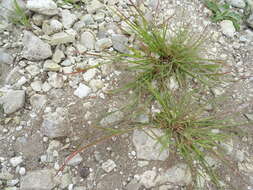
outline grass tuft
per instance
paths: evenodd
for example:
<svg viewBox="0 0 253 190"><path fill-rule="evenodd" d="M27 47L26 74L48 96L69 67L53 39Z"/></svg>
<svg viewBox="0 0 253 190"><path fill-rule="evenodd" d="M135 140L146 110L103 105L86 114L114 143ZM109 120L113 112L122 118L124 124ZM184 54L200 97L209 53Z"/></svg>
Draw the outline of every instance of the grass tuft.
<svg viewBox="0 0 253 190"><path fill-rule="evenodd" d="M11 22L14 24L18 25L22 25L26 27L30 27L31 26L30 23L29 17L27 15L24 9L18 4L17 0L13 0L13 12L12 10L13 14L10 17Z"/></svg>

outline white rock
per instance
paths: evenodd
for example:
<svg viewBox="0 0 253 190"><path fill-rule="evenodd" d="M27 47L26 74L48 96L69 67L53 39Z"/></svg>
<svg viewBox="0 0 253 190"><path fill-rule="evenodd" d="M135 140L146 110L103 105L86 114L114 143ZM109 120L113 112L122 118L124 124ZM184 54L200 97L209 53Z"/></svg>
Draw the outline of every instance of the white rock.
<svg viewBox="0 0 253 190"><path fill-rule="evenodd" d="M155 186L156 184L155 177L156 179L156 172L152 170L147 170L149 171L145 171L140 177L140 183L144 185L146 188L150 188Z"/></svg>
<svg viewBox="0 0 253 190"><path fill-rule="evenodd" d="M29 10L42 14L47 15L54 15L58 13L57 4L52 0L28 0L26 6Z"/></svg>
<svg viewBox="0 0 253 190"><path fill-rule="evenodd" d="M52 60L56 63L60 63L65 57L64 53L59 49L56 49L55 53L53 55Z"/></svg>
<svg viewBox="0 0 253 190"><path fill-rule="evenodd" d="M107 160L107 161L102 164L102 169L108 173L111 172L115 167L116 169L116 165L114 161L110 159Z"/></svg>
<svg viewBox="0 0 253 190"><path fill-rule="evenodd" d="M68 165L75 166L81 163L83 159L79 153L73 157L67 164Z"/></svg>
<svg viewBox="0 0 253 190"><path fill-rule="evenodd" d="M31 87L34 91L38 92L42 91L42 82L40 81L35 81L31 83Z"/></svg>
<svg viewBox="0 0 253 190"><path fill-rule="evenodd" d="M59 65L53 61L51 60L46 60L44 63L43 70L46 71L51 71L55 72L60 71L61 68L60 65Z"/></svg>
<svg viewBox="0 0 253 190"><path fill-rule="evenodd" d="M87 86L84 84L79 84L79 87L74 91L74 95L78 96L80 98L84 98L88 96L91 92L91 88Z"/></svg>
<svg viewBox="0 0 253 190"><path fill-rule="evenodd" d="M91 50L94 49L95 45L95 35L93 33L89 32L84 32L81 34L80 43L82 46L83 44L85 48L86 46L86 48Z"/></svg>
<svg viewBox="0 0 253 190"><path fill-rule="evenodd" d="M24 47L22 53L23 57L29 60L34 61L44 60L45 59L52 56L52 53L50 45L44 42L32 33L28 31L24 31L24 35L23 40Z"/></svg>
<svg viewBox="0 0 253 190"><path fill-rule="evenodd" d="M98 70L94 68L95 69L90 69L86 71L83 75L83 77L84 81L88 82L95 77L95 76L98 71Z"/></svg>
<svg viewBox="0 0 253 190"><path fill-rule="evenodd" d="M161 152L162 148L161 144L155 139L158 137L162 137L160 136L164 135L162 131L157 129L151 129L145 128L147 129L139 130L135 130L133 134L133 142L137 152L137 157L138 159L153 160L161 160L163 161L167 159L169 155L169 151L166 149Z"/></svg>
<svg viewBox="0 0 253 190"><path fill-rule="evenodd" d="M62 23L55 19L51 19L53 20L50 20L50 25L53 31L53 32L57 32L62 30L63 26Z"/></svg>
<svg viewBox="0 0 253 190"><path fill-rule="evenodd" d="M95 45L95 50L98 51L103 51L103 50L108 48L112 46L113 44L111 39L107 38L103 38L103 39L98 40Z"/></svg>
<svg viewBox="0 0 253 190"><path fill-rule="evenodd" d="M101 1L96 0L92 0L90 4L88 6L87 4L87 9L88 13L92 14L99 10L103 8L105 6L101 3L99 2Z"/></svg>
<svg viewBox="0 0 253 190"><path fill-rule="evenodd" d="M90 81L89 84L89 85L93 91L94 92L95 92L100 89L104 87L104 82L102 80L98 79L94 79Z"/></svg>
<svg viewBox="0 0 253 190"><path fill-rule="evenodd" d="M15 167L22 163L23 161L23 160L22 156L16 156L18 157L14 157L10 159L10 164L14 167Z"/></svg>
<svg viewBox="0 0 253 190"><path fill-rule="evenodd" d="M228 20L224 20L220 22L221 30L224 35L229 37L233 37L234 36L236 31L232 21Z"/></svg>
<svg viewBox="0 0 253 190"><path fill-rule="evenodd" d="M20 175L22 176L26 174L26 169L24 167L20 167L19 172Z"/></svg>
<svg viewBox="0 0 253 190"><path fill-rule="evenodd" d="M63 76L62 75L57 73L54 73L50 75L48 79L49 84L53 87L56 88L62 88L64 84Z"/></svg>
<svg viewBox="0 0 253 190"><path fill-rule="evenodd" d="M73 26L74 22L77 21L78 18L77 18L75 14L73 14L68 10L64 9L64 11L63 9L61 13L62 19L62 21L64 28L69 29Z"/></svg>
<svg viewBox="0 0 253 190"><path fill-rule="evenodd" d="M34 76L38 75L40 72L40 68L38 66L34 65L30 65L26 67L27 72L31 75Z"/></svg>
<svg viewBox="0 0 253 190"><path fill-rule="evenodd" d="M0 98L0 104L4 105L3 106L4 111L6 114L10 114L13 113L24 106L25 100L25 91L21 90L11 90L9 91L1 97Z"/></svg>

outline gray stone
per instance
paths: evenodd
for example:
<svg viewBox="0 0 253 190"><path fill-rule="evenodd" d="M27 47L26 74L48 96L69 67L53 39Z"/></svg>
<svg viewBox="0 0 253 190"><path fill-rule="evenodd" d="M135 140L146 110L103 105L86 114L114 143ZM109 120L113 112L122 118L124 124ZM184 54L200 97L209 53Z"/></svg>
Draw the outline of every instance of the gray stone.
<svg viewBox="0 0 253 190"><path fill-rule="evenodd" d="M56 63L60 63L65 57L64 53L59 49L56 49L55 53L53 55L52 60Z"/></svg>
<svg viewBox="0 0 253 190"><path fill-rule="evenodd" d="M68 135L69 135L70 129L65 119L65 115L61 113L56 112L52 113L50 112L43 116L43 122L41 128L41 130L42 134L47 136L50 138L64 137Z"/></svg>
<svg viewBox="0 0 253 190"><path fill-rule="evenodd" d="M92 14L99 10L103 8L104 6L100 1L96 0L92 0L90 4L88 6L87 4L87 9L88 13Z"/></svg>
<svg viewBox="0 0 253 190"><path fill-rule="evenodd" d="M34 91L38 92L42 91L42 82L37 80L31 83L31 87Z"/></svg>
<svg viewBox="0 0 253 190"><path fill-rule="evenodd" d="M33 23L38 26L42 26L44 19L45 21L45 16L40 14L34 14L32 18Z"/></svg>
<svg viewBox="0 0 253 190"><path fill-rule="evenodd" d="M16 111L20 109L24 106L25 100L25 91L23 90L11 90L7 92L4 96L0 97L0 104L4 105L3 106L4 111L6 114L10 114L15 112Z"/></svg>
<svg viewBox="0 0 253 190"><path fill-rule="evenodd" d="M232 21L230 20L224 20L220 22L221 30L224 35L229 37L233 37L234 36L236 31Z"/></svg>
<svg viewBox="0 0 253 190"><path fill-rule="evenodd" d="M40 68L36 65L30 65L26 67L27 72L31 75L34 76L38 75L40 72Z"/></svg>
<svg viewBox="0 0 253 190"><path fill-rule="evenodd" d="M36 61L43 60L52 56L52 53L50 45L43 41L32 33L28 31L25 31L24 34L23 42L24 46L22 53L23 57L27 59L32 61Z"/></svg>
<svg viewBox="0 0 253 190"><path fill-rule="evenodd" d="M33 109L38 111L43 109L46 105L47 101L47 96L45 95L36 94L34 95L30 98L30 102L32 106Z"/></svg>
<svg viewBox="0 0 253 190"><path fill-rule="evenodd" d="M244 8L246 5L245 1L243 0L225 0L234 7L239 8Z"/></svg>
<svg viewBox="0 0 253 190"><path fill-rule="evenodd" d="M91 92L91 88L87 86L84 84L79 84L79 87L74 91L74 95L78 96L80 98L84 98L88 96Z"/></svg>
<svg viewBox="0 0 253 190"><path fill-rule="evenodd" d="M79 153L73 157L67 164L67 165L74 166L75 166L81 163L83 159Z"/></svg>
<svg viewBox="0 0 253 190"><path fill-rule="evenodd" d="M147 170L149 171L145 171L140 177L140 183L143 184L146 188L150 188L155 186L156 184L156 180L155 182L156 175L157 175L155 171L151 170Z"/></svg>
<svg viewBox="0 0 253 190"><path fill-rule="evenodd" d="M109 173L110 172L115 168L116 168L116 165L114 161L110 159L107 160L107 161L102 164L102 168L105 172Z"/></svg>
<svg viewBox="0 0 253 190"><path fill-rule="evenodd" d="M53 61L51 60L46 60L44 63L43 70L46 71L51 71L55 72L60 71L61 68L62 67Z"/></svg>
<svg viewBox="0 0 253 190"><path fill-rule="evenodd" d="M62 176L61 177L61 184L60 185L61 189L65 189L66 188L71 184L72 184L72 178L70 174L68 173L67 173Z"/></svg>
<svg viewBox="0 0 253 190"><path fill-rule="evenodd" d="M50 44L55 45L70 43L74 42L77 34L76 31L73 30L73 29L69 29L63 32L56 33L51 37Z"/></svg>
<svg viewBox="0 0 253 190"><path fill-rule="evenodd" d="M119 120L123 119L124 115L122 111L121 113L121 111L114 108L115 109L108 110L108 115L100 121L100 125L104 127L105 127L116 122L121 121Z"/></svg>
<svg viewBox="0 0 253 190"><path fill-rule="evenodd" d="M170 183L178 185L188 185L191 183L192 177L191 179L191 174L190 170L186 164L177 164L177 165L169 169L162 174L157 177L156 180L156 184L161 185L161 184Z"/></svg>
<svg viewBox="0 0 253 190"><path fill-rule="evenodd" d="M34 11L34 12L46 15L56 15L58 13L57 4L52 0L28 0L26 6L29 10Z"/></svg>
<svg viewBox="0 0 253 190"><path fill-rule="evenodd" d="M52 73L52 75L51 73L48 79L49 84L53 87L56 88L62 88L64 84L63 76L60 74L56 73Z"/></svg>
<svg viewBox="0 0 253 190"><path fill-rule="evenodd" d="M246 21L246 23L249 27L253 29L253 12Z"/></svg>
<svg viewBox="0 0 253 190"><path fill-rule="evenodd" d="M84 32L81 34L80 43L82 46L83 44L85 48L86 46L86 48L91 50L94 49L95 45L95 35L93 33L89 32Z"/></svg>
<svg viewBox="0 0 253 190"><path fill-rule="evenodd" d="M21 180L20 186L20 190L46 190L53 189L53 188L55 185L53 179L54 174L53 170L43 169L45 170L37 170L29 172L27 172L26 176L22 177Z"/></svg>
<svg viewBox="0 0 253 190"><path fill-rule="evenodd" d="M62 18L62 22L65 29L70 29L77 20L78 19L75 14L73 14L68 10L64 9L66 10L62 10L61 14Z"/></svg>
<svg viewBox="0 0 253 190"><path fill-rule="evenodd" d="M160 136L164 135L162 131L157 129L146 129L148 128L141 130L135 130L133 134L133 142L137 152L137 157L138 159L153 160L159 160L163 161L167 159L169 155L169 151L166 149L161 152L162 148L161 144L155 139L158 137L162 137Z"/></svg>
<svg viewBox="0 0 253 190"><path fill-rule="evenodd" d="M103 39L98 40L95 45L95 50L98 51L103 51L103 50L108 48L112 46L113 44L111 39L107 38L103 38Z"/></svg>
<svg viewBox="0 0 253 190"><path fill-rule="evenodd" d="M13 58L10 54L6 52L7 51L2 48L0 48L0 66L2 64L6 64L11 65L12 64L14 59Z"/></svg>
<svg viewBox="0 0 253 190"><path fill-rule="evenodd" d="M111 40L112 38L113 48L116 50L122 53L126 53L128 52L128 48L127 43L128 43L128 39L125 35L115 34L113 34Z"/></svg>

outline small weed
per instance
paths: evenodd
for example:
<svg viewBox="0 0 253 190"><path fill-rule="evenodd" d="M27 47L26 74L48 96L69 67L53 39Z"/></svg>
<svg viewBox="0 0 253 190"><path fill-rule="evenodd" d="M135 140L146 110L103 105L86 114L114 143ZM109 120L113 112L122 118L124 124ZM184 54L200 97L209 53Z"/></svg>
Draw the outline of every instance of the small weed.
<svg viewBox="0 0 253 190"><path fill-rule="evenodd" d="M11 11L14 13L10 16L10 20L13 21L11 22L17 25L22 25L28 27L30 27L30 22L29 18L25 12L25 10L21 7L20 6L17 1L18 0L13 0L13 9L15 10Z"/></svg>
<svg viewBox="0 0 253 190"><path fill-rule="evenodd" d="M230 7L228 3L220 4L217 2L213 0L204 0L204 3L207 8L212 11L213 15L211 16L211 20L214 22L219 22L225 20L230 20L234 23L233 24L237 31L238 30L240 29L240 22L242 19L242 18L239 14L235 12L230 10Z"/></svg>
<svg viewBox="0 0 253 190"><path fill-rule="evenodd" d="M76 8L80 8L80 4L79 6L74 0L62 0L62 3L59 5L65 5L63 4L69 5L67 4L72 5Z"/></svg>

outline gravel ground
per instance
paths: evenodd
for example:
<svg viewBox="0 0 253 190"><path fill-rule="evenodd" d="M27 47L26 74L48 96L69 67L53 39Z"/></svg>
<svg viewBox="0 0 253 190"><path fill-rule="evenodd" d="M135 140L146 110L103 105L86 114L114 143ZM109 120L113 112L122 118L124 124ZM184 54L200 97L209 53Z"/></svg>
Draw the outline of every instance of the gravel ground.
<svg viewBox="0 0 253 190"><path fill-rule="evenodd" d="M1 17L0 28L0 133L0 189L7 190L114 190L167 190L186 189L191 182L191 175L185 164L166 151L159 155L160 148L146 133L136 130L131 133L112 138L105 142L96 145L76 155L58 176L56 173L68 155L82 146L90 143L102 136L104 132L95 128L98 123L103 127L120 121L127 115L118 109L130 100L128 93L111 96L106 92L123 84L129 80L130 75L116 65L104 65L98 68L91 69L84 73L68 74L77 70L103 62L100 58L85 54L85 52L101 53L105 51L113 51L126 52L125 45L131 44L132 38L122 33L118 26L126 27L120 18L107 7L113 6L126 13L130 6L129 0L87 0L82 3L76 0L78 6L65 3L60 0L18 0L19 5L24 8L31 17L32 28L28 28L13 25L8 18L12 13L12 5L10 0L2 0L0 10ZM211 12L205 8L202 2L197 0L162 0L159 5L161 15L165 17L174 15L172 25L183 19L190 24L195 33L200 33L206 28L208 33L212 34L206 46L208 56L219 59L225 59L229 69L232 80L213 89L215 96L229 96L228 100L224 101L222 107L224 111L236 111L235 120L246 122L253 119L253 13L246 22L242 24L240 30L236 31L232 23L227 20L217 24L210 22ZM235 186L237 190L253 190L253 131L252 126L241 126L246 133L244 137L234 138L223 146L228 150L227 155L237 163L234 167L238 167L247 183L243 182L235 173L223 171L225 179ZM245 0L228 0L234 10L242 13L245 6ZM138 2L145 9L156 9L158 0L144 0ZM206 178L204 189L213 189ZM210 162L221 168L223 167L210 157ZM104 116L110 111L115 111L112 115ZM249 4L253 6L253 2L249 0ZM145 121L145 115L140 119ZM156 131L157 135L162 132Z"/></svg>

